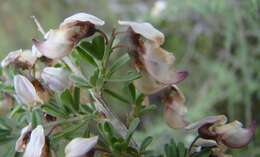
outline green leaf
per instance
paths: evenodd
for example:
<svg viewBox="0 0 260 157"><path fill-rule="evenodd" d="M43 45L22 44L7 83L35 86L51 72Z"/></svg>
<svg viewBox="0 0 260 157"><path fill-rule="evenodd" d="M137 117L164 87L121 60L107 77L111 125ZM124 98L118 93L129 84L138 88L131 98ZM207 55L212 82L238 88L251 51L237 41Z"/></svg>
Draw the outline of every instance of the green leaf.
<svg viewBox="0 0 260 157"><path fill-rule="evenodd" d="M87 88L92 88L88 83L88 82L80 77L73 75L69 78L74 82L74 83L76 87Z"/></svg>
<svg viewBox="0 0 260 157"><path fill-rule="evenodd" d="M107 122L106 121L103 125L103 130L109 134L111 137L113 134L113 129L109 123Z"/></svg>
<svg viewBox="0 0 260 157"><path fill-rule="evenodd" d="M93 39L92 43L92 47L95 51L97 56L97 59L101 60L103 58L105 49L105 41L103 36L97 36Z"/></svg>
<svg viewBox="0 0 260 157"><path fill-rule="evenodd" d="M65 90L61 95L60 97L61 99L62 104L68 109L71 111L75 111L76 110L76 106L74 104L73 98L69 90Z"/></svg>
<svg viewBox="0 0 260 157"><path fill-rule="evenodd" d="M145 107L141 109L140 108L139 114L142 115L142 114L156 110L156 105L148 105L150 106Z"/></svg>
<svg viewBox="0 0 260 157"><path fill-rule="evenodd" d="M150 137L146 137L141 144L140 148L140 152L144 152L148 146L152 143L153 139L153 137L149 136Z"/></svg>
<svg viewBox="0 0 260 157"><path fill-rule="evenodd" d="M136 100L136 90L134 85L132 84L134 83L130 83L128 86L128 88L130 92L133 102L134 101Z"/></svg>
<svg viewBox="0 0 260 157"><path fill-rule="evenodd" d="M125 104L129 104L128 100L116 93L108 89L104 89L104 92L119 100L122 102L127 103Z"/></svg>
<svg viewBox="0 0 260 157"><path fill-rule="evenodd" d="M128 129L127 135L126 138L127 136L126 140L128 144L129 143L132 136L135 131L140 123L140 119L138 118L134 118L136 119L132 120L132 123L131 121L130 125Z"/></svg>
<svg viewBox="0 0 260 157"><path fill-rule="evenodd" d="M80 98L80 88L76 87L74 89L74 104L73 102L74 106L74 107L76 110L77 112L79 110Z"/></svg>
<svg viewBox="0 0 260 157"><path fill-rule="evenodd" d="M75 130L76 131L82 127L85 122L81 122L81 123L74 125L73 125L69 127L63 128L61 132L54 134L52 140L54 140L54 141L65 137L71 135L75 134Z"/></svg>
<svg viewBox="0 0 260 157"><path fill-rule="evenodd" d="M94 73L92 75L89 80L91 85L94 86L96 86L99 78L99 71L97 68Z"/></svg>
<svg viewBox="0 0 260 157"><path fill-rule="evenodd" d="M105 42L103 37L102 36L99 36L95 37L92 41L92 43L88 42L89 41L84 41L80 43L80 48L81 48L86 51L89 55L99 60L103 60L102 59L104 55L105 47Z"/></svg>
<svg viewBox="0 0 260 157"><path fill-rule="evenodd" d="M30 115L32 126L32 128L35 128L37 125L37 111L32 111L31 110Z"/></svg>
<svg viewBox="0 0 260 157"><path fill-rule="evenodd" d="M140 94L136 100L135 104L136 102L136 106L137 104L138 106L141 105L143 103L145 96L144 94Z"/></svg>
<svg viewBox="0 0 260 157"><path fill-rule="evenodd" d="M66 118L67 117L66 113L62 112L64 111L60 109L62 108L55 107L57 106L50 104L46 105L43 105L42 107L42 111L45 112L50 115L56 117Z"/></svg>
<svg viewBox="0 0 260 157"><path fill-rule="evenodd" d="M186 157L187 150L184 144L182 143L178 143L178 151L179 157Z"/></svg>
<svg viewBox="0 0 260 157"><path fill-rule="evenodd" d="M174 140L172 139L170 143L171 144L166 144L164 148L165 150L166 157L179 157L178 154L178 148Z"/></svg>
<svg viewBox="0 0 260 157"><path fill-rule="evenodd" d="M114 77L113 79L113 77L107 80L107 81L112 82L123 82L132 81L137 79L141 77L141 74L138 73L133 71L129 71L127 74L119 77Z"/></svg>
<svg viewBox="0 0 260 157"><path fill-rule="evenodd" d="M13 118L18 114L26 111L22 108L22 105L16 105L12 110L9 116L11 118Z"/></svg>
<svg viewBox="0 0 260 157"><path fill-rule="evenodd" d="M88 63L96 67L97 67L97 64L93 58L93 57L88 54L85 50L78 46L77 45L76 50L81 58L87 63Z"/></svg>
<svg viewBox="0 0 260 157"><path fill-rule="evenodd" d="M110 68L110 74L112 74L118 70L119 69L130 60L130 58L128 54L124 54L124 55L120 57L115 61L113 63Z"/></svg>

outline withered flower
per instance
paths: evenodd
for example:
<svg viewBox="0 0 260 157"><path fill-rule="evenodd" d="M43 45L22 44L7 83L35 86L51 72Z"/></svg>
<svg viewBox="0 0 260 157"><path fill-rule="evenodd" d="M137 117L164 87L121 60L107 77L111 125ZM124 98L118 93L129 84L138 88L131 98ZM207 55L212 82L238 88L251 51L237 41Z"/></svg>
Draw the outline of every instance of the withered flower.
<svg viewBox="0 0 260 157"><path fill-rule="evenodd" d="M139 79L134 81L135 86L143 93L148 95L156 92L164 88L173 84L176 84L183 80L187 77L188 73L185 71L181 71L177 70L174 64L175 62L175 58L173 54L161 48L160 45L164 43L164 34L159 31L150 24L148 23L142 23L127 21L119 21L119 24L129 27L128 31L131 44L131 50L130 54L133 58L136 69L144 75ZM147 88L148 85L143 85L145 84L151 83L151 87Z"/></svg>
<svg viewBox="0 0 260 157"><path fill-rule="evenodd" d="M163 99L164 107L164 116L165 120L170 127L173 128L183 128L188 124L185 118L185 113L186 115L187 109L185 105L184 106L185 100L185 98L183 94L176 85L173 85L169 92L165 95Z"/></svg>
<svg viewBox="0 0 260 157"><path fill-rule="evenodd" d="M194 129L197 130L200 136L201 137L205 139L210 139L214 140L219 144L223 144L229 147L230 148L238 148L246 146L249 143L253 136L255 132L256 126L257 125L253 122L250 127L246 128L243 128L242 124L240 122L236 121L229 123L226 124L227 120L227 118L223 115L219 115L221 116L212 116L205 118L186 127L185 128L186 130L190 130Z"/></svg>
<svg viewBox="0 0 260 157"><path fill-rule="evenodd" d="M31 68L35 63L37 59L37 56L33 54L31 50L24 50L21 49L11 52L2 60L1 65L4 68L12 64L13 65L15 65L17 67L27 69L27 68Z"/></svg>
<svg viewBox="0 0 260 157"><path fill-rule="evenodd" d="M94 136L96 137L86 138L76 138L71 141L66 147L65 150L65 157L83 157L85 156L94 148L98 141L98 136Z"/></svg>
<svg viewBox="0 0 260 157"><path fill-rule="evenodd" d="M88 37L94 34L96 30L95 27L98 26L104 25L104 21L103 21L92 15L85 13L77 13L67 18L61 23L59 28L57 29L51 29L45 36L46 39L43 41L38 41L34 39L33 43L42 54L46 57L52 59L60 59L69 54L74 46L83 38Z"/></svg>

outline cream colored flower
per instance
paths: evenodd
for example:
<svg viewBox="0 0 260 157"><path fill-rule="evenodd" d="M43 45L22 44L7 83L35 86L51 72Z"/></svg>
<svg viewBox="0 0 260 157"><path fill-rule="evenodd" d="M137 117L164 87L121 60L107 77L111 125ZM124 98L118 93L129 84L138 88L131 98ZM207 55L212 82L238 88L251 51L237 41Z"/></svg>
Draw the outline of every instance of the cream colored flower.
<svg viewBox="0 0 260 157"><path fill-rule="evenodd" d="M26 147L23 157L46 157L49 155L46 155L46 146L44 130L42 126L40 125L39 125L32 131L29 142Z"/></svg>
<svg viewBox="0 0 260 157"><path fill-rule="evenodd" d="M38 102L41 103L43 102L38 95L35 88L31 82L25 77L21 75L16 75L14 78L14 85L16 96L20 102L26 105L31 106L35 106Z"/></svg>
<svg viewBox="0 0 260 157"><path fill-rule="evenodd" d="M42 73L41 76L41 77L51 90L56 91L62 91L70 87L71 83L68 72L62 68L49 67L45 67L47 68L44 68Z"/></svg>
<svg viewBox="0 0 260 157"><path fill-rule="evenodd" d="M30 124L26 126L26 127L21 130L21 132L20 136L16 142L15 150L18 152L24 152L24 151L26 147L27 141L29 140L29 136L32 130L32 125Z"/></svg>
<svg viewBox="0 0 260 157"><path fill-rule="evenodd" d="M45 36L46 40L44 41L38 41L34 39L33 43L42 54L46 57L52 59L60 59L71 53L73 47L83 38L88 37L94 34L96 30L94 26L99 26L104 24L104 21L103 21L92 15L84 13L78 13L69 17L63 21L58 29L51 29Z"/></svg>
<svg viewBox="0 0 260 157"><path fill-rule="evenodd" d="M155 28L149 23L145 22L141 22L125 21L120 21L118 22L120 25L129 26L135 33L139 34L145 38L153 42L158 46L164 43L165 38L163 33L158 30Z"/></svg>
<svg viewBox="0 0 260 157"><path fill-rule="evenodd" d="M65 157L82 157L86 155L90 150L94 148L98 141L98 136L94 136L96 137L86 138L76 138L71 141L65 148Z"/></svg>

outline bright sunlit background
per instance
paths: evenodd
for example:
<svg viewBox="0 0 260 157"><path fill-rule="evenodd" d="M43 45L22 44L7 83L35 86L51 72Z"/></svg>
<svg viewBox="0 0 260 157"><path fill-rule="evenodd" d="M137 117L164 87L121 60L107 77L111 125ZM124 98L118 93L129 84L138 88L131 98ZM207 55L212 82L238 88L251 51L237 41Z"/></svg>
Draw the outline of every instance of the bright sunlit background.
<svg viewBox="0 0 260 157"><path fill-rule="evenodd" d="M260 55L260 0L162 0L160 1L148 0L39 0L35 1L31 0L0 0L0 58L11 51L22 48L26 49L31 47L31 38L41 38L41 34L37 30L31 18L32 15L36 16L46 30L57 27L64 18L78 12L85 12L90 13L106 21L105 30L109 31L114 27L118 27L117 20L125 20L146 21L151 23L166 35L166 43L162 46L175 54L178 67L189 70L189 78L179 84L187 99L189 121L193 121L206 116L218 114L226 114L232 120L239 120L248 126L254 118L258 123L258 130L253 143L247 148L232 151L235 157L260 157ZM162 112L160 112L160 104L156 104L158 107L158 113L153 113L145 118L143 122L144 129L135 135L137 140L141 140L148 135L154 136L156 140L152 143L154 148L167 142L171 137L186 142L192 137L179 136L184 134L170 129L162 120ZM116 101L116 108L121 108L118 114L123 116L127 114L126 105Z"/></svg>

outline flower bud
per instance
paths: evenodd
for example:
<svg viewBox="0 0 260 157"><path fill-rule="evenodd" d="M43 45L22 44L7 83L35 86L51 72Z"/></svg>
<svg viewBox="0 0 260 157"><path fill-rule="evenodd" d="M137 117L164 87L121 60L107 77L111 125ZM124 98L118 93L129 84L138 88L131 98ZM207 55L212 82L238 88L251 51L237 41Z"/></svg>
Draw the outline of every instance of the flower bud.
<svg viewBox="0 0 260 157"><path fill-rule="evenodd" d="M38 102L41 103L43 102L38 95L35 88L31 82L25 77L21 75L16 75L14 78L14 85L16 96L20 102L26 105L31 106L35 106Z"/></svg>
<svg viewBox="0 0 260 157"><path fill-rule="evenodd" d="M85 156L94 148L98 141L98 136L94 136L96 137L86 138L76 138L71 141L65 148L65 157L81 157Z"/></svg>
<svg viewBox="0 0 260 157"><path fill-rule="evenodd" d="M46 157L48 156L47 147L45 140L45 136L43 127L40 125L39 125L32 131L29 142L26 147L23 157Z"/></svg>
<svg viewBox="0 0 260 157"><path fill-rule="evenodd" d="M48 86L51 90L56 91L62 91L70 87L71 83L68 72L62 68L46 67L43 71L41 75L41 77L43 80Z"/></svg>

